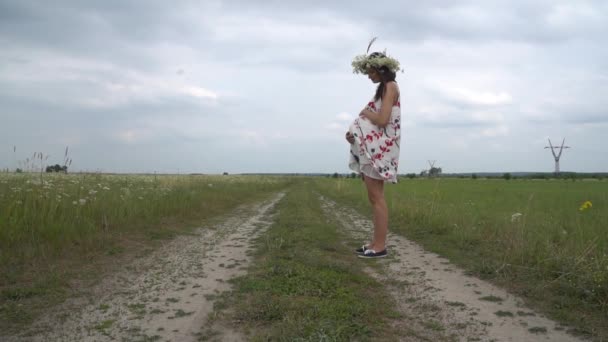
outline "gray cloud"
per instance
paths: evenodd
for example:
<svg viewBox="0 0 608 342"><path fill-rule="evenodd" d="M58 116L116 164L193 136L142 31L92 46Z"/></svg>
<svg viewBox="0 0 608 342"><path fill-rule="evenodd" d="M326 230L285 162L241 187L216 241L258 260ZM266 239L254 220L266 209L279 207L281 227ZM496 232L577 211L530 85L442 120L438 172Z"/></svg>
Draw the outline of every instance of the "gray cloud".
<svg viewBox="0 0 608 342"><path fill-rule="evenodd" d="M604 44L608 21L608 5L600 1L483 1L375 2L371 3L300 1L173 1L107 1L100 3L23 1L0 3L0 116L2 120L0 160L11 160L13 144L24 154L45 149L60 156L66 144L72 146L77 168L125 171L185 170L209 172L346 171L347 147L341 136L349 123L335 117L355 117L375 90L366 78L351 74L350 61L355 54L364 53L369 37L381 36L373 49L384 49L401 60L407 72L397 76L402 90L404 126L403 173L424 168L428 158L443 160L444 170L473 171L495 167L502 170L544 169L543 151L525 154L516 152L545 144L546 134L571 137L573 146L597 146L607 120L605 95L608 88L608 44ZM580 170L608 169L606 157L587 159L583 153L571 157Z"/></svg>
<svg viewBox="0 0 608 342"><path fill-rule="evenodd" d="M335 1L327 2L319 0L302 2L268 1L260 2L238 1L229 2L230 9L245 8L249 12L258 15L271 12L292 16L294 12L304 15L308 13L329 13L342 17L346 17L365 26L376 34L386 33L391 40L402 41L416 41L430 39L494 41L499 40L526 41L543 44L552 43L575 38L601 38L608 26L604 19L608 12L608 5L598 1L585 1L574 4L568 1L483 1L454 1L396 2L387 0L375 1L373 5L363 2Z"/></svg>

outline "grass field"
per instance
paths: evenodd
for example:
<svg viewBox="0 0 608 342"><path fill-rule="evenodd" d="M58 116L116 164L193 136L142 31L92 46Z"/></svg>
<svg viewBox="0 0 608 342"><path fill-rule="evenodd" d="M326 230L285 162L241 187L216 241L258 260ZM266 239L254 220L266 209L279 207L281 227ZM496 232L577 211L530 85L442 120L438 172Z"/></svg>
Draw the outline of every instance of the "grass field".
<svg viewBox="0 0 608 342"><path fill-rule="evenodd" d="M535 180L471 179L404 179L399 184L385 186L390 215L390 229L419 242L426 248L448 257L475 275L494 281L527 299L531 303L558 320L575 323L585 335L601 333L605 337L608 330L608 182L598 181ZM360 179L318 179L317 187L324 195L357 208L371 215L364 187Z"/></svg>
<svg viewBox="0 0 608 342"><path fill-rule="evenodd" d="M236 319L255 328L260 339L282 336L332 336L337 339L346 339L350 336L373 336L381 332L389 339L392 333L383 319L391 319L391 310L381 313L357 302L356 298L373 296L390 308L390 302L382 291L370 293L367 289L376 287L374 282L340 257L351 252L338 242L344 238L321 218L315 191L372 217L363 184L359 179L327 178L232 176L127 176L90 174L58 175L0 174L0 321L9 325L26 324L36 318L36 306L47 307L64 299L70 279L98 260L117 260L130 251L141 252L154 247L154 241L183 233L246 202L257 201L283 189L289 190L285 199L279 204L276 224L258 241L259 252L248 276L236 280L236 297L225 299L223 306L240 308ZM403 179L399 184L385 186L390 215L390 230L421 243L424 247L447 257L473 274L501 285L525 298L532 306L556 319L576 326L579 333L608 338L608 181L450 179ZM341 326L340 331L322 328L326 326ZM287 316L275 316L278 309ZM371 323L368 317L379 317Z"/></svg>
<svg viewBox="0 0 608 342"><path fill-rule="evenodd" d="M184 175L180 176L76 174L18 174L0 173L0 322L26 323L33 320L36 304L60 302L64 297L70 278L97 259L132 252L141 252L151 241L167 238L199 226L207 219L215 217L232 209L238 204L257 200L287 186L289 179L277 177ZM33 310L27 311L24 306L29 306Z"/></svg>

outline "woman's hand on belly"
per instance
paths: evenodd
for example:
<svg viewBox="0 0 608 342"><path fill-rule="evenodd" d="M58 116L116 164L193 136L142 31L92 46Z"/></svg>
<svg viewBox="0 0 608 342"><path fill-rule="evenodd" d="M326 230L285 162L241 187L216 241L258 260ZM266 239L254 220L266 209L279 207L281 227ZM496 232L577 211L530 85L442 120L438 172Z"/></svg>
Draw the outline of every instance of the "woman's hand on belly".
<svg viewBox="0 0 608 342"><path fill-rule="evenodd" d="M349 131L347 131L345 137L348 143L349 142L351 145L354 144L355 140L354 135Z"/></svg>

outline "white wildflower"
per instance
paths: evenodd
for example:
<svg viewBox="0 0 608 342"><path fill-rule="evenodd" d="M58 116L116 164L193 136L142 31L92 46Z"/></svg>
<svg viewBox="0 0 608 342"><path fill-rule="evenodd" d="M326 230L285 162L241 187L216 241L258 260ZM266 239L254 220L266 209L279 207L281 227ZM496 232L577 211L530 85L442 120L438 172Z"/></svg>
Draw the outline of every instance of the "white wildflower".
<svg viewBox="0 0 608 342"><path fill-rule="evenodd" d="M95 190L90 190L89 193L90 195L94 195L98 192Z"/></svg>
<svg viewBox="0 0 608 342"><path fill-rule="evenodd" d="M208 186L209 187L213 187L213 184L209 183Z"/></svg>
<svg viewBox="0 0 608 342"><path fill-rule="evenodd" d="M515 213L511 215L511 222L517 222L523 214L519 213Z"/></svg>
<svg viewBox="0 0 608 342"><path fill-rule="evenodd" d="M87 201L86 199L79 199L79 204L81 205L85 205Z"/></svg>

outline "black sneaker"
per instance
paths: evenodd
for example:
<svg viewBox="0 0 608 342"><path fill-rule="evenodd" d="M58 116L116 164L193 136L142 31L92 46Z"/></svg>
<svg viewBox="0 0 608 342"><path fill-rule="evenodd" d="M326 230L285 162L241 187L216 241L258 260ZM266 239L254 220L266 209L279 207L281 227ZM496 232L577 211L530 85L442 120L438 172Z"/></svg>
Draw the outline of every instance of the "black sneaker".
<svg viewBox="0 0 608 342"><path fill-rule="evenodd" d="M363 253L358 255L358 257L363 258L382 258L387 256L388 254L386 249L382 250L384 251L377 252L371 249L366 249Z"/></svg>
<svg viewBox="0 0 608 342"><path fill-rule="evenodd" d="M365 245L363 245L363 246L355 250L355 253L359 255L360 255L364 254L366 250L368 250L367 246Z"/></svg>

